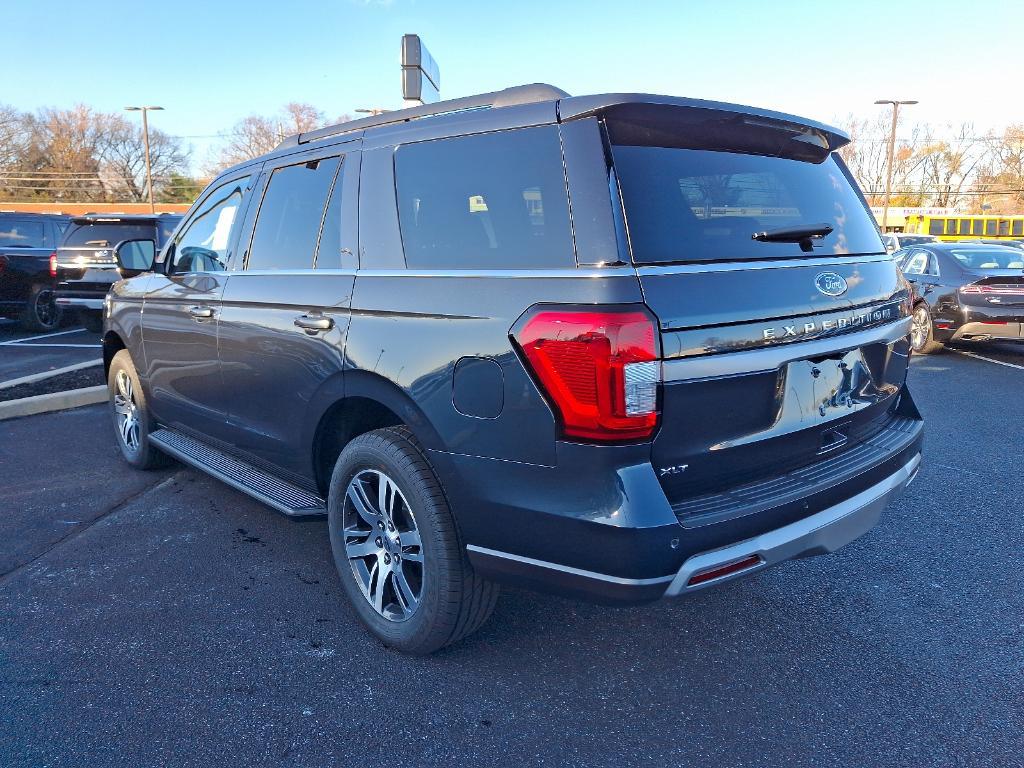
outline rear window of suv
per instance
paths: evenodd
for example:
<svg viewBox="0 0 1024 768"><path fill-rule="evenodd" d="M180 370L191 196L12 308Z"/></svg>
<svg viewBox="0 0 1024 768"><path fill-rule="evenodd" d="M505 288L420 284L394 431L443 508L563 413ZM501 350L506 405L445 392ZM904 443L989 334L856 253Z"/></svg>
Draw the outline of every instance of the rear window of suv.
<svg viewBox="0 0 1024 768"><path fill-rule="evenodd" d="M558 129L547 126L403 145L396 151L395 170L401 231L407 267L414 269L509 269L560 268L576 266Z"/></svg>
<svg viewBox="0 0 1024 768"><path fill-rule="evenodd" d="M613 143L613 159L620 186L634 261L641 263L695 262L769 259L821 255L877 253L884 252L876 226L845 172L831 153L818 160L684 147ZM814 242L813 254L803 253L797 242L764 242L752 240L754 233L819 224L828 224L834 231Z"/></svg>
<svg viewBox="0 0 1024 768"><path fill-rule="evenodd" d="M62 247L95 247L112 248L124 240L155 239L155 227L151 224L116 224L112 223L78 224L73 224L65 236Z"/></svg>

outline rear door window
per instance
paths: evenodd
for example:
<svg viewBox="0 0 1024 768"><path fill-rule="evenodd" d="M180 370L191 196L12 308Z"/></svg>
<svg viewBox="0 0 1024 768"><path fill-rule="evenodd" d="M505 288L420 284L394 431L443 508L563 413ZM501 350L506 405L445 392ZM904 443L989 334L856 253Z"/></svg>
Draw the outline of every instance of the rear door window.
<svg viewBox="0 0 1024 768"><path fill-rule="evenodd" d="M815 255L880 253L884 251L877 228L842 167L831 154L821 162L724 151L657 146L617 144L613 150L634 261L641 263L694 262L769 259L807 256L796 243L753 241L753 233L823 224L833 227L831 233L814 242Z"/></svg>
<svg viewBox="0 0 1024 768"><path fill-rule="evenodd" d="M286 270L313 269L314 256L323 220L328 197L340 164L340 157L335 157L312 160L275 169L271 175L257 218L246 269L251 270Z"/></svg>
<svg viewBox="0 0 1024 768"><path fill-rule="evenodd" d="M153 239L155 231L153 224L147 224L99 222L90 224L72 224L72 228L66 234L61 247L112 248L121 242L128 240Z"/></svg>
<svg viewBox="0 0 1024 768"><path fill-rule="evenodd" d="M407 267L414 269L515 269L560 268L576 266L559 135L555 127L547 126L410 144L399 148L394 159L400 224Z"/></svg>

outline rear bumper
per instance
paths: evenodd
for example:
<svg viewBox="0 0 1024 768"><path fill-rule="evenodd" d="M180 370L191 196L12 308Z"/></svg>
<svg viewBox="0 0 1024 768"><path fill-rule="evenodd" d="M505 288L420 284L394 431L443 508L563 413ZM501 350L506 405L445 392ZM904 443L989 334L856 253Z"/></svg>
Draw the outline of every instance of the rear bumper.
<svg viewBox="0 0 1024 768"><path fill-rule="evenodd" d="M1002 322L969 322L962 325L950 336L950 340L955 341L961 340L966 341L972 340L1009 339L1017 340L1022 338L1022 331L1024 324L1014 321L1004 321Z"/></svg>

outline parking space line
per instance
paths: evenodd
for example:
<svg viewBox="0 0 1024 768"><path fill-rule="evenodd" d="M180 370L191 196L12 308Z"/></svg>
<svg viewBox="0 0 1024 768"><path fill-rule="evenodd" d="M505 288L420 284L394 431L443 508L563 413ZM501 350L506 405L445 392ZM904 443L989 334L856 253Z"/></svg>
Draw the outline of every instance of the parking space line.
<svg viewBox="0 0 1024 768"><path fill-rule="evenodd" d="M956 349L951 349L957 353L966 356L986 361L992 363L1021 370L1024 370L1024 365L1015 364L986 357L972 352Z"/></svg>
<svg viewBox="0 0 1024 768"><path fill-rule="evenodd" d="M92 367L98 366L103 362L100 360L92 360L84 362L70 365L55 369L28 375L6 381L0 382L0 390L24 384L34 383L63 374L77 371Z"/></svg>
<svg viewBox="0 0 1024 768"><path fill-rule="evenodd" d="M65 348L90 349L97 349L102 348L102 344L74 344L52 343L44 343L40 344L33 344L11 345L16 348L25 349Z"/></svg>
<svg viewBox="0 0 1024 768"><path fill-rule="evenodd" d="M80 328L63 331L37 335L20 339L16 339L0 342L0 346L15 345L21 344L25 342L65 335L85 332L85 329Z"/></svg>

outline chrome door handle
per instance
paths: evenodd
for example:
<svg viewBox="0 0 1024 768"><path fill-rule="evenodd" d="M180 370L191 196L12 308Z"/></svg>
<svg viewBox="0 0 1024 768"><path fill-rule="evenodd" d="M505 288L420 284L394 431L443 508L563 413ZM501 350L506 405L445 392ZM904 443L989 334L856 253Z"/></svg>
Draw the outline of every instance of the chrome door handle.
<svg viewBox="0 0 1024 768"><path fill-rule="evenodd" d="M208 319L213 317L214 311L212 308L204 306L193 306L188 309L190 315L194 318L199 319Z"/></svg>
<svg viewBox="0 0 1024 768"><path fill-rule="evenodd" d="M328 331L334 327L334 322L332 318L319 315L313 315L303 314L294 319L294 325L312 333L323 331Z"/></svg>

